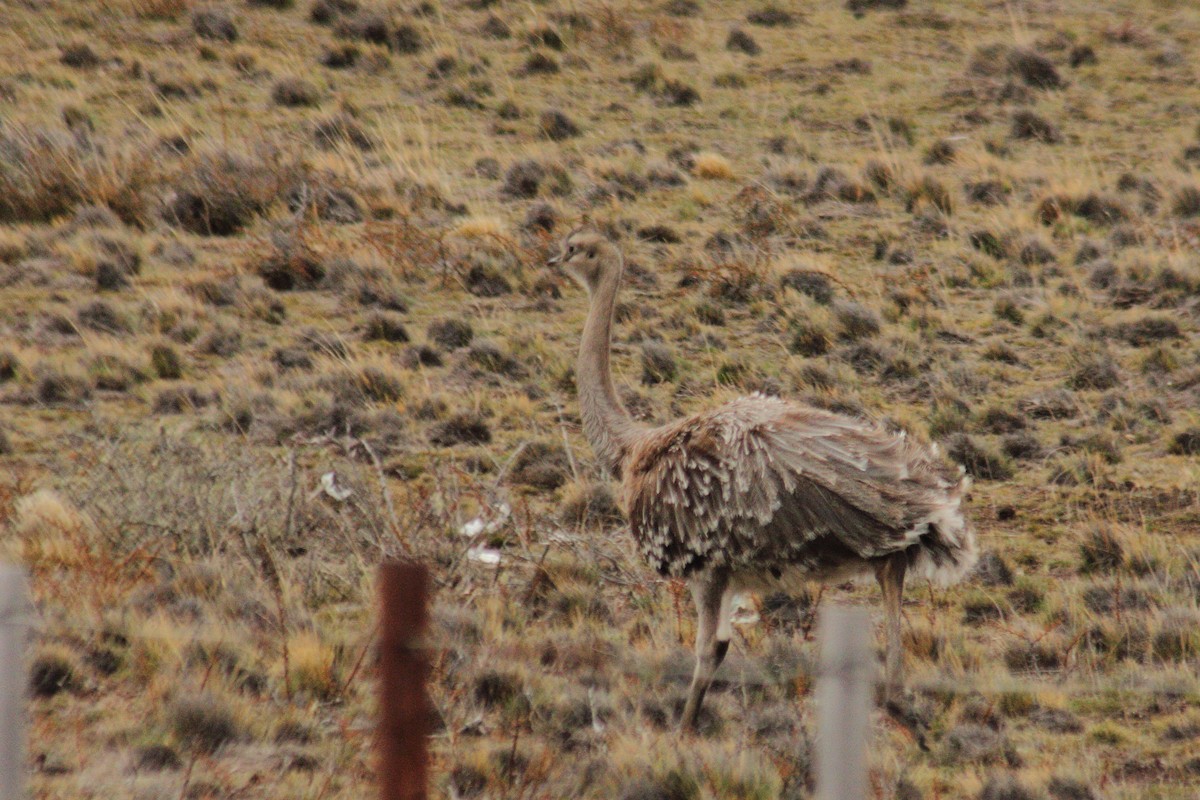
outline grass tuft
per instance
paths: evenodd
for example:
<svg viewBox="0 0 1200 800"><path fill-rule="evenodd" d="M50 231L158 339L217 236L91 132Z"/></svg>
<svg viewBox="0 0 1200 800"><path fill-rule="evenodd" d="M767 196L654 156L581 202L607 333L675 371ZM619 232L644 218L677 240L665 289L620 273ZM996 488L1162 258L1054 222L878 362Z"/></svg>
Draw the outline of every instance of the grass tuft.
<svg viewBox="0 0 1200 800"><path fill-rule="evenodd" d="M200 753L213 753L222 746L237 739L243 734L229 704L211 692L181 697L167 711L171 728L176 738L183 746Z"/></svg>

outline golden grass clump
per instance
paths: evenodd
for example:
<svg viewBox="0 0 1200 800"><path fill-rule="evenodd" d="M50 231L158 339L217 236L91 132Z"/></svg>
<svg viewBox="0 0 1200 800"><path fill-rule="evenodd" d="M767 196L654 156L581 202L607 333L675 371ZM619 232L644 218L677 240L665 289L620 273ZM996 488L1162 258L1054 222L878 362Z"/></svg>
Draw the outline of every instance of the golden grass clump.
<svg viewBox="0 0 1200 800"><path fill-rule="evenodd" d="M708 180L723 181L731 181L736 179L736 174L730 161L724 156L714 152L703 152L695 155L692 170L697 177Z"/></svg>
<svg viewBox="0 0 1200 800"><path fill-rule="evenodd" d="M87 543L91 535L92 522L85 515L51 489L41 489L17 500L15 507L15 523L13 530L20 541L19 550L22 560L37 568L70 567L82 565L88 557Z"/></svg>

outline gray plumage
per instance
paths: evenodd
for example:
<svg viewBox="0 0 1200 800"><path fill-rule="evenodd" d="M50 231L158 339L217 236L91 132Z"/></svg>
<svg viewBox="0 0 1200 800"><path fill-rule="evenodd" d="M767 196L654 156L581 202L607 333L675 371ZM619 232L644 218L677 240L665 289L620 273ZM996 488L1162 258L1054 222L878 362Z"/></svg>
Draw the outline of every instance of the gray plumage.
<svg viewBox="0 0 1200 800"><path fill-rule="evenodd" d="M887 620L887 683L890 694L901 685L900 616L904 576L913 575L949 584L969 572L977 557L975 538L960 509L967 479L945 472L932 449L867 421L755 394L657 428L640 427L626 414L613 387L609 365L612 317L623 267L619 252L596 233L574 232L551 263L561 263L588 291L591 303L576 370L585 434L602 463L622 480L623 496L634 538L648 563L662 575L688 579L698 611L697 666L682 722L685 728L694 728L706 690L729 645L733 591L811 580L828 581L873 574L882 588Z"/></svg>
<svg viewBox="0 0 1200 800"><path fill-rule="evenodd" d="M642 434L624 463L624 493L633 534L649 564L664 576L685 577L716 568L729 569L734 586L770 583L791 574L832 581L871 569L872 561L903 552L908 573L940 581L951 581L972 565L974 546L959 507L965 480L950 480L927 449L906 437L859 420L754 394Z"/></svg>

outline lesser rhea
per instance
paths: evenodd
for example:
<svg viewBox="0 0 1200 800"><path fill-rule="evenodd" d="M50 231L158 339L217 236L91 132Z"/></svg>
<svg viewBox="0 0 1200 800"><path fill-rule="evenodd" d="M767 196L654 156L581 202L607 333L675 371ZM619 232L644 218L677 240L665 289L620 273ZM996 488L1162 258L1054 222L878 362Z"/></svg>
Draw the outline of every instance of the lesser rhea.
<svg viewBox="0 0 1200 800"><path fill-rule="evenodd" d="M906 575L950 583L964 576L978 557L975 537L960 508L967 480L944 470L929 447L863 420L757 394L651 429L634 422L620 403L611 378L609 359L615 301L624 265L619 251L598 233L582 230L568 235L550 264L559 264L587 290L591 302L575 372L585 434L600 461L623 482L623 498L633 535L644 557L661 575L688 579L698 612L695 671L682 719L683 728L694 730L705 694L730 645L732 593L741 588L762 588L804 580L831 581L872 573L881 586L886 614L886 679L889 696L902 687L901 602Z"/></svg>

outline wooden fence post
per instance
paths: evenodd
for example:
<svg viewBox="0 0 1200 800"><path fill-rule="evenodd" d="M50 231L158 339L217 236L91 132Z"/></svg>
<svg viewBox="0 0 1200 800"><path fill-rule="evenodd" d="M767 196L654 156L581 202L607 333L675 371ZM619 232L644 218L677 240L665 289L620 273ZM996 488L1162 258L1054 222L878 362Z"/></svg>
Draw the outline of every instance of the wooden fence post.
<svg viewBox="0 0 1200 800"><path fill-rule="evenodd" d="M428 766L427 743L432 714L425 687L430 665L421 640L427 628L429 577L426 567L416 564L391 562L381 565L379 573L381 609L380 662L379 780L382 800L427 800Z"/></svg>
<svg viewBox="0 0 1200 800"><path fill-rule="evenodd" d="M0 800L19 800L25 796L25 745L24 741L27 676L25 661L25 650L30 621L28 617L29 605L26 574L23 569L15 566L0 564Z"/></svg>
<svg viewBox="0 0 1200 800"><path fill-rule="evenodd" d="M818 752L816 762L819 800L866 800L868 786L867 762L866 758L873 690L872 686L876 667L870 643L871 625L869 614L861 608L830 607L823 611L819 632L821 647L820 667L816 691Z"/></svg>

